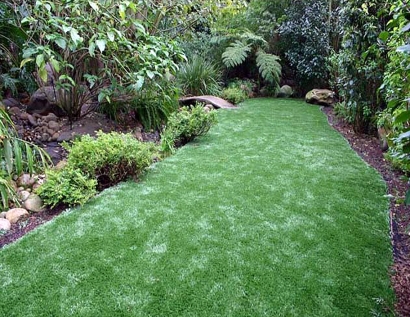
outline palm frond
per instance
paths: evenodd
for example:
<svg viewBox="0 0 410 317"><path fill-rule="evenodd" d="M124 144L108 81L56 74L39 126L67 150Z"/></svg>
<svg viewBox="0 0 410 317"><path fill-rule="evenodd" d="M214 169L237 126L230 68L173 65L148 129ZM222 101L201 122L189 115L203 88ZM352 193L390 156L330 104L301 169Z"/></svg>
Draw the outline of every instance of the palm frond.
<svg viewBox="0 0 410 317"><path fill-rule="evenodd" d="M248 56L248 53L252 50L250 44L246 44L238 40L237 40L228 47L222 55L223 63L228 67L233 67L237 66L241 64L245 61Z"/></svg>
<svg viewBox="0 0 410 317"><path fill-rule="evenodd" d="M263 50L259 50L256 55L257 55L256 62L260 73L263 79L272 84L279 85L280 78L282 70L280 63L279 64L280 59L278 56L264 52Z"/></svg>

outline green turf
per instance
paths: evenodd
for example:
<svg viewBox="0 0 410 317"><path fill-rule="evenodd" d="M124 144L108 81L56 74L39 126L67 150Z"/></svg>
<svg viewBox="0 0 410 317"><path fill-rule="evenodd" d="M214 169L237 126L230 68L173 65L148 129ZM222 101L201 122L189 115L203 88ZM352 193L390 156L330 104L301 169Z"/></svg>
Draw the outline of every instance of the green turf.
<svg viewBox="0 0 410 317"><path fill-rule="evenodd" d="M393 293L389 285L389 266L392 260L388 232L388 203L385 197L386 188L380 176L354 153L343 138L329 126L319 108L293 100L256 99L248 101L238 110L220 110L219 124L205 137L181 149L173 156L153 166L140 183L129 182L107 190L85 206L65 213L17 242L0 251L0 316L314 316L375 316L383 310L378 302L393 303Z"/></svg>

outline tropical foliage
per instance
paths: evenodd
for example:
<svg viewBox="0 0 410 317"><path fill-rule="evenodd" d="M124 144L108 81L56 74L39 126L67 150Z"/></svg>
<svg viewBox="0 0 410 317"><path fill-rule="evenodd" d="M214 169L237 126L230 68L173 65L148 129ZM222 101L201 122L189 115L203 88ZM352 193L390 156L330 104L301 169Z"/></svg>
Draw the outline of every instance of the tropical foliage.
<svg viewBox="0 0 410 317"><path fill-rule="evenodd" d="M177 76L178 82L184 95L219 95L221 91L222 79L222 73L216 65L202 57L198 55L192 57L192 59L181 65L180 69Z"/></svg>

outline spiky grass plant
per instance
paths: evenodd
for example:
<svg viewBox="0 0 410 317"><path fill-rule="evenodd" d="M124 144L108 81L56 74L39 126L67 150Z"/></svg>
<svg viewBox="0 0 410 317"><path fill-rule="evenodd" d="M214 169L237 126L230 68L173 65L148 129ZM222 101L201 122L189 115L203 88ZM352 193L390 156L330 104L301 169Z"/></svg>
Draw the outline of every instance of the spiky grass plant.
<svg viewBox="0 0 410 317"><path fill-rule="evenodd" d="M184 63L181 67L177 78L184 95L219 95L222 89L221 84L222 73L214 64L197 55L193 57L191 61Z"/></svg>
<svg viewBox="0 0 410 317"><path fill-rule="evenodd" d="M51 164L51 161L47 153L39 147L31 143L25 141L19 138L16 132L13 122L8 114L4 109L0 108L0 186L1 208L7 208L9 200L16 201L16 195L14 187L11 184L11 180L14 175L19 175L24 172L28 172L31 174Z"/></svg>

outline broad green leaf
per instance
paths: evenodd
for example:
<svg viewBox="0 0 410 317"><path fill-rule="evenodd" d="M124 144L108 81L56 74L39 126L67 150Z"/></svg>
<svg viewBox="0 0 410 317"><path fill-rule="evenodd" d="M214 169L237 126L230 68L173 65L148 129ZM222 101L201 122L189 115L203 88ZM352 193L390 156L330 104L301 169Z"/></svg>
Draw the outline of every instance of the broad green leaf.
<svg viewBox="0 0 410 317"><path fill-rule="evenodd" d="M138 79L135 85L134 86L137 91L138 91L143 87L145 80L146 79L142 76L137 76Z"/></svg>
<svg viewBox="0 0 410 317"><path fill-rule="evenodd" d="M42 54L40 54L36 56L36 63L37 67L41 68L43 67L45 63L44 59L44 55Z"/></svg>
<svg viewBox="0 0 410 317"><path fill-rule="evenodd" d="M89 44L89 48L88 48L90 56L94 57L95 55L95 50L96 46L94 42L92 42Z"/></svg>
<svg viewBox="0 0 410 317"><path fill-rule="evenodd" d="M70 31L70 35L72 40L73 40L73 42L77 44L77 43L82 41L82 39L79 35L77 30L74 28L73 27Z"/></svg>
<svg viewBox="0 0 410 317"><path fill-rule="evenodd" d="M67 45L66 40L64 38L60 37L59 37L55 39L55 43L62 49L65 50Z"/></svg>
<svg viewBox="0 0 410 317"><path fill-rule="evenodd" d="M53 68L58 74L60 71L60 64L57 60L53 59L51 59L50 62L53 67Z"/></svg>
<svg viewBox="0 0 410 317"><path fill-rule="evenodd" d="M395 124L403 123L409 121L410 119L410 111L405 111L401 112L398 116L397 115L394 119Z"/></svg>
<svg viewBox="0 0 410 317"><path fill-rule="evenodd" d="M48 74L44 64L40 69L39 67L39 76L42 81L47 82L47 80Z"/></svg>
<svg viewBox="0 0 410 317"><path fill-rule="evenodd" d="M148 70L146 70L146 72L147 76L151 79L153 79L155 75L152 71Z"/></svg>
<svg viewBox="0 0 410 317"><path fill-rule="evenodd" d="M100 40L96 40L96 42L95 42L102 54L103 51L104 52L106 45L106 40L102 39L98 39Z"/></svg>
<svg viewBox="0 0 410 317"><path fill-rule="evenodd" d="M379 34L379 39L380 39L384 42L386 42L389 37L390 33L388 31L384 31Z"/></svg>
<svg viewBox="0 0 410 317"><path fill-rule="evenodd" d="M62 75L59 77L59 81L61 82L65 80L68 80L72 86L75 86L76 85L75 82L70 76L66 75Z"/></svg>
<svg viewBox="0 0 410 317"><path fill-rule="evenodd" d="M63 25L62 27L62 31L63 29L64 33L67 33L71 31L72 27L71 26L67 26Z"/></svg>
<svg viewBox="0 0 410 317"><path fill-rule="evenodd" d="M114 41L115 39L115 34L112 32L108 32L107 35L110 41Z"/></svg>
<svg viewBox="0 0 410 317"><path fill-rule="evenodd" d="M88 1L89 5L97 12L99 11L99 7L97 3L90 1Z"/></svg>
<svg viewBox="0 0 410 317"><path fill-rule="evenodd" d="M32 58L27 58L23 60L22 61L20 65L20 68L23 68L25 65L26 64L32 61L34 61L34 59Z"/></svg>
<svg viewBox="0 0 410 317"><path fill-rule="evenodd" d="M124 4L120 4L119 9L119 14L121 19L124 20L125 20L126 16L126 12L125 14L126 8Z"/></svg>

